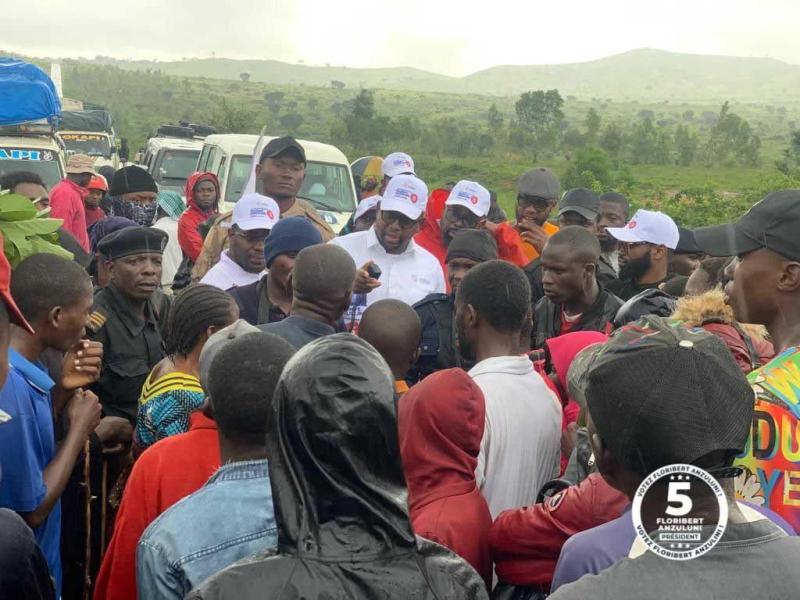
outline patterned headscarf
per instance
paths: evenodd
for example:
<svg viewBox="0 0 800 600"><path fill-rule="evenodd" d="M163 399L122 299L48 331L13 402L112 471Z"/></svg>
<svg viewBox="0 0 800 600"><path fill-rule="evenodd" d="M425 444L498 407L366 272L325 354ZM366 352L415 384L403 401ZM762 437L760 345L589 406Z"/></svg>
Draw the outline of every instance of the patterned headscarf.
<svg viewBox="0 0 800 600"><path fill-rule="evenodd" d="M154 202L146 204L125 200L120 196L107 196L101 203L100 207L105 211L108 216L124 217L133 221L138 225L149 226L153 224L156 211L158 204Z"/></svg>
<svg viewBox="0 0 800 600"><path fill-rule="evenodd" d="M156 201L159 207L170 217L177 220L186 209L182 197L178 192L165 190L159 192Z"/></svg>

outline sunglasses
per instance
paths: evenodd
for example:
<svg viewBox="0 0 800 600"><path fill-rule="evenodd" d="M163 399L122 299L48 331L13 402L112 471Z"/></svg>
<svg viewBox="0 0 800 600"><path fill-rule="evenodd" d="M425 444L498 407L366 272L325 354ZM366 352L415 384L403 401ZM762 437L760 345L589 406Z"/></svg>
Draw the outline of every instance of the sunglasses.
<svg viewBox="0 0 800 600"><path fill-rule="evenodd" d="M403 229L411 229L417 222L417 220L411 219L400 212L392 211L380 211L380 218L387 226L396 223Z"/></svg>

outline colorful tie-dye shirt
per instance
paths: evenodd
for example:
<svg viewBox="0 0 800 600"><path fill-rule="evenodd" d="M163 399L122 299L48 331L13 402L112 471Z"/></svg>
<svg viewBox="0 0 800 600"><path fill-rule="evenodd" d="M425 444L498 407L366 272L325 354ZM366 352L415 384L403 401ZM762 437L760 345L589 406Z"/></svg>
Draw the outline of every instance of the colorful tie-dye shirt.
<svg viewBox="0 0 800 600"><path fill-rule="evenodd" d="M742 499L768 508L778 513L800 533L800 347L790 347L777 356L765 366L750 373L748 378L756 394L755 409L750 439L744 451L735 462L746 470L736 481L737 496Z"/></svg>

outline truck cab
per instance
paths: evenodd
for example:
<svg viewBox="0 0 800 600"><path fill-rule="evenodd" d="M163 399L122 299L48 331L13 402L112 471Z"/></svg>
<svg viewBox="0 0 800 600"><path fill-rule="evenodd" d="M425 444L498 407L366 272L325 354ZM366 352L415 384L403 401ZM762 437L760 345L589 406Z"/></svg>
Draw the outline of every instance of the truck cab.
<svg viewBox="0 0 800 600"><path fill-rule="evenodd" d="M65 177L65 154L63 146L53 135L46 133L33 133L30 129L23 126L11 126L9 127L0 127L0 176L17 171L26 171L38 174L42 179L49 190Z"/></svg>
<svg viewBox="0 0 800 600"><path fill-rule="evenodd" d="M183 194L186 181L195 169L203 145L203 141L192 138L157 136L148 140L140 165L147 170L153 177L160 190L171 190Z"/></svg>
<svg viewBox="0 0 800 600"><path fill-rule="evenodd" d="M59 131L57 135L62 142L68 154L85 154L95 158L95 168L108 165L112 166L115 170L119 168L119 156L113 136L104 132L80 131Z"/></svg>

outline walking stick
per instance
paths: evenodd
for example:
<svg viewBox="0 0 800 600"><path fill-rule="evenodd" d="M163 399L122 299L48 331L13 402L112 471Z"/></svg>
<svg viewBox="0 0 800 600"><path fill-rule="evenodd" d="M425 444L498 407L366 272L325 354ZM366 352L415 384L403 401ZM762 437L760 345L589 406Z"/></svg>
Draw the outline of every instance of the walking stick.
<svg viewBox="0 0 800 600"><path fill-rule="evenodd" d="M91 596L91 505L93 498L91 493L90 442L87 438L84 447L84 456L83 469L85 500L85 556L83 596L84 600L90 600Z"/></svg>
<svg viewBox="0 0 800 600"><path fill-rule="evenodd" d="M101 502L101 560L104 555L106 547L106 529L108 494L107 486L108 474L108 462L107 458L103 458L102 471Z"/></svg>

